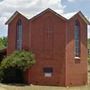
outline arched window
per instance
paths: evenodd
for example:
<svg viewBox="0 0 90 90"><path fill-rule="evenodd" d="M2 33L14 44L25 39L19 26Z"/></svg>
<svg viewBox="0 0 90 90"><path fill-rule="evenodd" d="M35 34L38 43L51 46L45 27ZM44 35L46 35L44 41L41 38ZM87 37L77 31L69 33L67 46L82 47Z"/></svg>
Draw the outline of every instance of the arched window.
<svg viewBox="0 0 90 90"><path fill-rule="evenodd" d="M80 23L77 19L75 22L74 33L74 34L75 46L74 44L75 50L75 57L80 57Z"/></svg>
<svg viewBox="0 0 90 90"><path fill-rule="evenodd" d="M17 25L16 38L16 48L17 50L21 50L22 48L22 24L21 20L18 20Z"/></svg>

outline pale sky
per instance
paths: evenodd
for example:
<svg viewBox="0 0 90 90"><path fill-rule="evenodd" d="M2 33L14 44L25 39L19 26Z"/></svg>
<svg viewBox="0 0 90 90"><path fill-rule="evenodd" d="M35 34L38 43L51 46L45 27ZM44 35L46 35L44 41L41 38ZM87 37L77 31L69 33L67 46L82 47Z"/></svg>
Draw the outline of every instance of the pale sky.
<svg viewBox="0 0 90 90"><path fill-rule="evenodd" d="M33 16L34 16L40 12L46 9L46 8L50 8L54 10L60 14L63 15L71 16L74 13L80 11L82 11L85 16L90 20L90 0L0 0L0 37L7 36L7 25L6 27L5 23L9 18L15 11L19 11L20 12L27 17L30 18ZM88 28L88 36L90 39L90 28Z"/></svg>

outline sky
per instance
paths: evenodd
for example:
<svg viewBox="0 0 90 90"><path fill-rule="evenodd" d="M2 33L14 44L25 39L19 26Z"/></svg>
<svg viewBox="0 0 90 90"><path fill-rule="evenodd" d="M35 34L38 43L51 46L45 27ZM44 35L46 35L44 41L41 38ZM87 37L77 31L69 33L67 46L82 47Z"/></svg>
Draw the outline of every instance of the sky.
<svg viewBox="0 0 90 90"><path fill-rule="evenodd" d="M70 16L74 14L75 12L82 11L82 12L88 19L90 22L90 0L0 0L0 37L7 36L7 30L8 26L6 25L5 24L5 23L15 11L19 11L20 12L27 17L30 18L36 15L40 12L46 9L46 8L50 8L54 10L60 14L66 16ZM88 26L88 38L90 38L90 26Z"/></svg>

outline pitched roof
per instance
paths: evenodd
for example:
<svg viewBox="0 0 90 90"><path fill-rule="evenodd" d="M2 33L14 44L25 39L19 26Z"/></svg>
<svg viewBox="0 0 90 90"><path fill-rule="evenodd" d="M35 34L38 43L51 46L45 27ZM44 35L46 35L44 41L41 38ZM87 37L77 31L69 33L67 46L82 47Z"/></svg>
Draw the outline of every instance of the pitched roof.
<svg viewBox="0 0 90 90"><path fill-rule="evenodd" d="M43 11L37 15L31 18L30 20L33 20L44 14L48 11L49 11L55 15L63 20L68 20L66 18L61 15L57 13L53 10L49 8L47 8L47 9Z"/></svg>
<svg viewBox="0 0 90 90"><path fill-rule="evenodd" d="M31 18L32 19L27 19L27 17L26 17L17 11L10 17L12 18L8 18L10 19L4 24L8 24L19 14L23 16L28 20L33 20L44 14L48 11L49 11L55 15L63 20L68 20L76 16L77 15L79 15L85 22L85 23L90 25L90 23L87 19L82 13L81 11L69 14L63 14L61 15L57 13L53 10L49 8L43 11L37 15Z"/></svg>
<svg viewBox="0 0 90 90"><path fill-rule="evenodd" d="M6 22L5 24L7 25L8 24L19 14L27 19L25 16L20 13L21 12L16 11Z"/></svg>
<svg viewBox="0 0 90 90"><path fill-rule="evenodd" d="M77 15L78 15L84 20L86 24L90 25L90 23L87 19L83 14L81 11L77 12L76 12L69 14L63 16L65 17L69 20Z"/></svg>
<svg viewBox="0 0 90 90"><path fill-rule="evenodd" d="M89 19L88 21L87 19L80 10L77 14L88 24L90 25Z"/></svg>

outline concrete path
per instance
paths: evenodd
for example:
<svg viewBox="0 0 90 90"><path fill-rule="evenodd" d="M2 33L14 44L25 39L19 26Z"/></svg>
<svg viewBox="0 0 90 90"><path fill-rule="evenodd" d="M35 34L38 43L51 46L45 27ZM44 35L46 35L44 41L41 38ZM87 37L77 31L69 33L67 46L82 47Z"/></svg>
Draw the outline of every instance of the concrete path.
<svg viewBox="0 0 90 90"><path fill-rule="evenodd" d="M7 89L0 87L0 90L7 90Z"/></svg>
<svg viewBox="0 0 90 90"><path fill-rule="evenodd" d="M4 87L3 86L0 82L0 90L8 90Z"/></svg>

